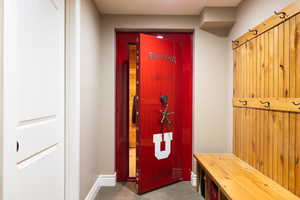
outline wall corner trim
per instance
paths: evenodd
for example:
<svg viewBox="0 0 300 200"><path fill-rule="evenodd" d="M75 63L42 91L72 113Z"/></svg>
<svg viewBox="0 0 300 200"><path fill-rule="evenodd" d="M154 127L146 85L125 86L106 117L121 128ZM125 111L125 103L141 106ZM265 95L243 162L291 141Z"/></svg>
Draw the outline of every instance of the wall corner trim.
<svg viewBox="0 0 300 200"><path fill-rule="evenodd" d="M197 175L193 172L191 172L191 183L193 187L196 187L197 185Z"/></svg>
<svg viewBox="0 0 300 200"><path fill-rule="evenodd" d="M115 174L107 175L99 175L96 180L90 191L86 197L85 200L95 200L99 191L100 191L101 187L114 187L116 184L116 172Z"/></svg>

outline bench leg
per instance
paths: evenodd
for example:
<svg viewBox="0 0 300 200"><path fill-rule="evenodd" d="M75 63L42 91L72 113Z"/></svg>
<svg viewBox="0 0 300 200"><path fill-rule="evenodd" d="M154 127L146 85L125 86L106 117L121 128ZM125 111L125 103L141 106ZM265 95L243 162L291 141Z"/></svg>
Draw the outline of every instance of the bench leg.
<svg viewBox="0 0 300 200"><path fill-rule="evenodd" d="M198 194L200 191L200 187L201 173L201 169L199 164L197 162L197 166L196 171L197 169L196 176L197 174L196 181L196 187Z"/></svg>

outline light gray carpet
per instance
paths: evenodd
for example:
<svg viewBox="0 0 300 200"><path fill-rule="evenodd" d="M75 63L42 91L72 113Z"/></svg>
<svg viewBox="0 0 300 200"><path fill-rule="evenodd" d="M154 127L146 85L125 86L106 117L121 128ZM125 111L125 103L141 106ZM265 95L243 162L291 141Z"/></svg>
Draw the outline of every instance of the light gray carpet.
<svg viewBox="0 0 300 200"><path fill-rule="evenodd" d="M194 187L193 188L190 182L178 182L180 183L173 184L151 192L146 193L142 195L137 195L135 191L135 183L118 183L116 187L102 187L98 195L98 200L195 200L199 200L200 199L200 195L196 193L196 191Z"/></svg>

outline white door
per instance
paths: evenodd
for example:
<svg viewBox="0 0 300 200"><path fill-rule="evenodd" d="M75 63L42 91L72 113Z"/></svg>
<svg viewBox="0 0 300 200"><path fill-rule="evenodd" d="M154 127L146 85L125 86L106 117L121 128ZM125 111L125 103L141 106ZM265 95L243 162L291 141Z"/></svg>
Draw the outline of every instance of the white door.
<svg viewBox="0 0 300 200"><path fill-rule="evenodd" d="M12 185L4 185L11 194L3 195L8 198L3 200L64 200L64 194L64 93L65 87L64 46L64 0L5 0L5 28L4 39L5 43L4 48L4 129L4 135L8 140L14 137L13 146L14 151L10 158L4 156L4 162L12 162L11 166L12 170L6 169L10 174L11 180L7 181ZM12 149L11 146L7 149Z"/></svg>

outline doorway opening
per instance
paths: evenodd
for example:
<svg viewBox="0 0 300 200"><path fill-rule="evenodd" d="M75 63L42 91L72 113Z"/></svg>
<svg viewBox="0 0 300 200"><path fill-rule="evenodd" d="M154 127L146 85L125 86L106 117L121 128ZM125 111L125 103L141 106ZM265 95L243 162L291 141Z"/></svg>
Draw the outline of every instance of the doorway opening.
<svg viewBox="0 0 300 200"><path fill-rule="evenodd" d="M136 121L135 110L136 102L135 104L136 98L136 82L137 76L136 78L137 73L136 69L137 59L137 52L136 54L137 49L137 45L135 44L129 44L129 96L129 147L129 178L133 180L136 176Z"/></svg>
<svg viewBox="0 0 300 200"><path fill-rule="evenodd" d="M117 32L116 35L116 91L115 136L115 167L118 182L136 182L137 177L144 173L138 169L141 165L141 160L146 158L139 157L141 152L139 146L140 128L136 122L137 114L135 105L140 103L138 98L142 89L139 82L141 80L139 76L142 69L139 56L142 46L139 42L140 33L134 32ZM180 135L181 141L176 142L176 148L172 149L172 153L176 152L180 160L173 169L173 173L181 177L179 180L186 181L190 181L192 168L192 119L193 91L193 33L151 33L144 33L159 39L171 41L177 44L176 49L176 61L172 60L171 57L164 57L164 62L168 62L172 64L178 62L176 74L176 84L175 86L176 94L173 98L169 96L169 101L176 99L176 104L170 105L170 112L176 109L174 116L170 116L171 121L176 119L176 130L177 136ZM157 71L153 81L172 81L169 78L165 79L164 75ZM166 137L163 133L160 149L166 151ZM154 159L154 144L152 139L147 141L153 150L152 154ZM156 96L155 101L160 100ZM159 109L157 114L161 115ZM155 55L150 52L151 56ZM174 145L174 141L170 144Z"/></svg>

